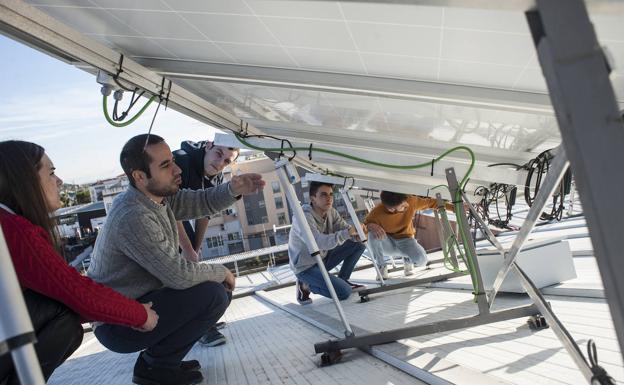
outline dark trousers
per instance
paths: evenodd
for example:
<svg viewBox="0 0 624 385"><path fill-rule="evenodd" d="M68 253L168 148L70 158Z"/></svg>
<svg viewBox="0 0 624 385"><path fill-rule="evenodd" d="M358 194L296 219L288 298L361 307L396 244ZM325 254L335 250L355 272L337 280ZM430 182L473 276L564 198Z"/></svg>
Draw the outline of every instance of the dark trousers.
<svg viewBox="0 0 624 385"><path fill-rule="evenodd" d="M158 289L143 296L137 300L142 303L153 302L153 308L159 316L158 324L155 329L150 332L142 332L126 327L108 324L98 326L94 332L99 341L110 350L119 353L130 353L144 350L143 357L150 365L168 367L179 367L180 362L196 342L206 331L209 327L213 326L225 312L231 301L231 292L226 291L223 284L214 282L205 282L184 290L176 290L168 288Z"/></svg>
<svg viewBox="0 0 624 385"><path fill-rule="evenodd" d="M35 348L43 374L46 380L50 377L55 369L59 366L80 346L83 336L83 329L78 315L63 304L47 297L27 289L23 294L37 339ZM14 368L10 353L0 356L0 384L5 379L7 385L18 385L20 382Z"/></svg>

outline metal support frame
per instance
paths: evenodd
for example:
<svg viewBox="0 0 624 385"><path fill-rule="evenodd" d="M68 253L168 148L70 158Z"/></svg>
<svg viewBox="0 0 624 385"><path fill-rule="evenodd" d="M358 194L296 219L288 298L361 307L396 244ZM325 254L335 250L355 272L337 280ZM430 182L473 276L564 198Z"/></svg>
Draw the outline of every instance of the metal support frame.
<svg viewBox="0 0 624 385"><path fill-rule="evenodd" d="M520 280L521 284L535 305L570 355L584 376L590 383L593 376L592 371L575 341L552 310L544 297L525 272L521 269L516 260L537 220L548 200L566 171L568 163L564 151L559 151L546 177L543 187L539 192L524 222L509 251L505 249L491 231L487 225L476 212L474 208L470 203L469 207L486 238L498 251L504 260L503 265L499 271L491 295L489 305L492 305L499 288L509 271L513 269ZM462 198L466 193L462 192Z"/></svg>
<svg viewBox="0 0 624 385"><path fill-rule="evenodd" d="M440 243L442 250L444 250L444 246L447 240L450 236L454 236L454 233L450 225L446 211L445 205L444 201L441 196L440 193L436 193L437 208L434 212L436 220L436 226L438 230L438 234L440 239ZM456 255L455 250L453 247L450 251L451 255L451 262L455 268L459 268L459 262ZM444 258L442 261L444 262Z"/></svg>
<svg viewBox="0 0 624 385"><path fill-rule="evenodd" d="M477 285L474 289L477 303L478 314L473 316L446 320L416 326L360 335L344 339L336 339L315 344L315 353L322 353L335 352L348 348L359 348L391 342L406 338L410 338L430 334L460 329L528 316L539 316L542 307L548 308L548 304L544 303L535 304L497 311L491 311L488 304L478 263L476 257L471 261L475 270ZM453 168L445 169L451 195L460 198L462 194ZM463 222L461 227L467 240L470 236L467 218L464 210L457 213L457 220ZM359 293L371 294L375 292L387 291L388 286L363 291ZM463 247L469 248L470 255L476 256L473 242L466 242ZM415 285L410 281L395 286L407 287ZM446 276L460 276L466 273L453 273ZM426 283L429 279L415 281L419 284ZM549 318L557 322L556 317L549 313ZM441 201L441 196L437 196Z"/></svg>
<svg viewBox="0 0 624 385"><path fill-rule="evenodd" d="M328 273L322 260L318 246L310 228L292 185L292 180L286 168L289 166L289 161L285 159L277 159L275 162L275 168L282 186L285 192L288 201L296 219L302 227L302 234L307 247L310 252L315 258L318 266L323 276L326 285L335 304L337 311L345 329L345 337L352 338L354 334L338 298Z"/></svg>
<svg viewBox="0 0 624 385"><path fill-rule="evenodd" d="M314 344L315 353L332 352L349 348L357 348L393 342L402 339L415 337L455 330L497 322L518 318L537 315L539 311L535 305L531 305L493 312L466 317L446 320L420 325L409 327L389 330L375 333L364 334L348 339L336 339Z"/></svg>
<svg viewBox="0 0 624 385"><path fill-rule="evenodd" d="M361 224L352 204L351 205L350 197L348 193L348 189L344 184L340 189L340 193L342 197L343 201L345 205L360 239L366 246L368 250L371 257L371 260L380 280L381 285L384 286L385 284L382 274L376 260L375 259L371 249L368 246L367 237L362 228Z"/></svg>
<svg viewBox="0 0 624 385"><path fill-rule="evenodd" d="M470 261L474 269L473 283L475 280L477 286L473 288L480 314L487 314L490 310L490 306L488 305L486 293L484 288L483 281L476 254L475 245L471 242L464 242L463 246L474 258ZM450 193L454 197L461 197L461 190L453 168L449 168L445 170ZM471 239L469 231L469 226L466 213L462 210L457 213L457 221L461 223L461 227L464 231L464 239ZM464 262L468 265L468 260Z"/></svg>
<svg viewBox="0 0 624 385"><path fill-rule="evenodd" d="M623 122L609 76L610 69L587 12L585 2L578 0L537 0L537 13L528 14L533 38L562 135L562 143L568 155L591 238L597 264L599 268L620 348L624 353L624 282L621 278L621 273L624 269L624 261L621 257L621 233L624 226L624 208L606 197L609 192L624 190L624 181L621 177L624 154L621 147L624 142L624 131Z"/></svg>
<svg viewBox="0 0 624 385"><path fill-rule="evenodd" d="M10 353L21 384L44 385L45 381L34 348L36 338L19 283L17 279L3 232L0 227L0 302L5 310L0 318L0 355Z"/></svg>

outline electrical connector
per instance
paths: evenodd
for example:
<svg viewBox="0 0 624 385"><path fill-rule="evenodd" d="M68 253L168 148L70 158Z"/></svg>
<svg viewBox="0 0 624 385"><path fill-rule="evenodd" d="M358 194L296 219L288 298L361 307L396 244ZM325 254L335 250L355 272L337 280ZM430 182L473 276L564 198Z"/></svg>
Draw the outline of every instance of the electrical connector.
<svg viewBox="0 0 624 385"><path fill-rule="evenodd" d="M111 75L101 70L99 70L96 77L96 82L102 85L101 92L103 96L108 96L114 91L118 90L119 88Z"/></svg>

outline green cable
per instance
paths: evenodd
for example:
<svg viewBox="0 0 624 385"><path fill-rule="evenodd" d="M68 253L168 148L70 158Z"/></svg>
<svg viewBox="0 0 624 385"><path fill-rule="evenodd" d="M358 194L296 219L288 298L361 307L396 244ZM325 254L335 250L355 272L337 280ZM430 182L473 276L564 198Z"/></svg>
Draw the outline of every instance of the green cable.
<svg viewBox="0 0 624 385"><path fill-rule="evenodd" d="M466 151L469 153L471 160L469 168L459 184L461 189L464 187L473 168L474 168L475 158L473 151L469 148L465 146L457 146L446 151L436 158L431 161L414 165L395 165L372 161L366 159L332 150L330 150L316 147L311 150L329 154L380 167L405 170L416 169L431 166L432 162L440 161L450 153L460 150ZM263 151L281 152L286 151L310 151L309 147L268 148L265 148L253 145L243 139L240 135L236 134L236 138L243 144L248 147L256 150Z"/></svg>
<svg viewBox="0 0 624 385"><path fill-rule="evenodd" d="M133 122L140 117L150 104L155 100L157 96L152 96L141 109L138 113L128 120L123 122L115 122L109 115L107 105L107 95L103 95L103 109L104 115L109 124L116 127L124 127L129 125Z"/></svg>
<svg viewBox="0 0 624 385"><path fill-rule="evenodd" d="M329 154L380 167L405 170L421 168L429 166L442 159L450 153L461 150L467 151L471 158L470 165L466 173L459 183L459 188L454 201L461 201L461 195L460 191L465 188L469 176L474 168L475 160L474 152L469 148L465 146L456 146L446 151L436 158L431 161L414 165L394 165L373 161L336 151L320 148L299 147L277 148L265 148L253 145L245 140L238 133L234 133L238 141L244 145L250 148L261 151L283 152L286 151L294 152L299 151L315 151ZM464 257L468 265L467 267L470 273L474 289L476 294L478 285L477 276L472 259L474 256L470 255L469 249L464 246L464 251L468 254L468 258ZM463 205L459 204L455 204L455 214L459 217L459 210L463 210ZM462 229L461 221L458 221L458 225L464 245L466 241Z"/></svg>

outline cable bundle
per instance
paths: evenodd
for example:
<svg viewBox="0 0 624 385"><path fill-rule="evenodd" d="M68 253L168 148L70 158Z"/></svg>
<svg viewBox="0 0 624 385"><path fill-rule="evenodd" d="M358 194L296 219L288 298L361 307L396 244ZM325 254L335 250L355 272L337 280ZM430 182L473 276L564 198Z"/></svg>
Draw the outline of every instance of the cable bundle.
<svg viewBox="0 0 624 385"><path fill-rule="evenodd" d="M554 156L551 149L541 153L522 167L528 171L524 190L525 200L529 207L531 207L536 197L542 182L542 178L548 173L550 164ZM569 167L559 185L553 194L552 199L552 207L550 212L542 212L540 219L549 221L555 219L560 222L565 208L563 203L566 195L570 193L571 188L572 174ZM533 194L530 192L533 185Z"/></svg>

